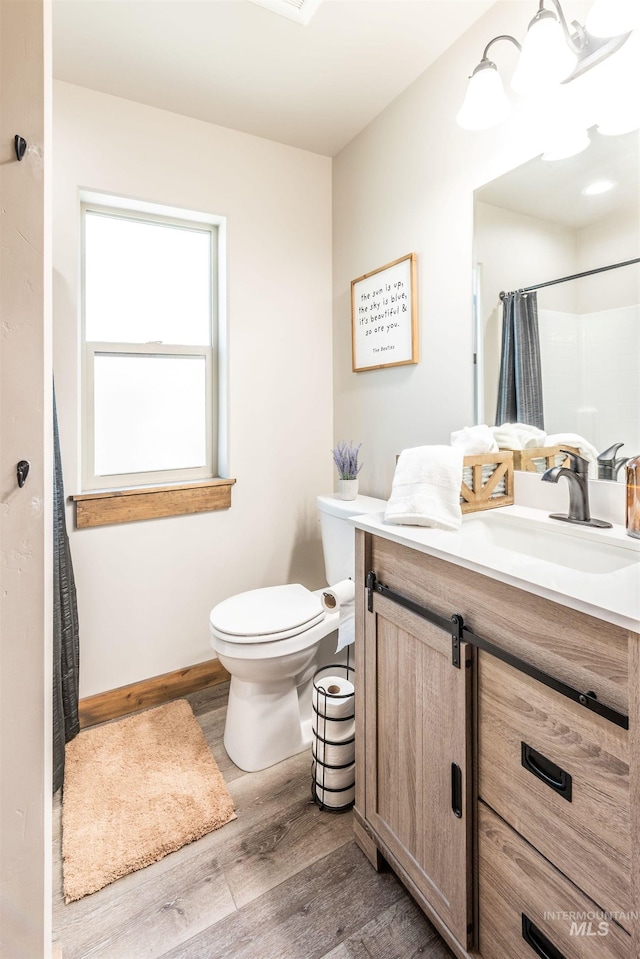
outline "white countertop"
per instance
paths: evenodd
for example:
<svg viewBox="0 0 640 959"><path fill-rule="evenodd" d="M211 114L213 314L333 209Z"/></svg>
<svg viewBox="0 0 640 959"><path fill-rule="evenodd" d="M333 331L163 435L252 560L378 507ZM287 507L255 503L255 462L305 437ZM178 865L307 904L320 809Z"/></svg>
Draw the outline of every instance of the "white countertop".
<svg viewBox="0 0 640 959"><path fill-rule="evenodd" d="M545 511L522 506L511 506L465 514L461 532L451 532L427 527L390 525L384 522L384 512L351 517L351 521L355 527L463 567L630 630L640 633L640 541L627 535L623 526L602 530L576 526L551 519ZM510 541L517 542L518 529L526 536L529 544L527 553L495 543L491 527L493 515L503 531L506 519ZM571 559L563 563L561 555L571 555ZM596 572L592 565L600 567Z"/></svg>

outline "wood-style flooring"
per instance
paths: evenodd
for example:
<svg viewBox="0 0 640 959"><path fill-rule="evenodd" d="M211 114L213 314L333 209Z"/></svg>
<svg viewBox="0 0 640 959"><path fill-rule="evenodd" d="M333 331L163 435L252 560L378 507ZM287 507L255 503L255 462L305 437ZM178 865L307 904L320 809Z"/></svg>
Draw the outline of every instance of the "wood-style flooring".
<svg viewBox="0 0 640 959"><path fill-rule="evenodd" d="M311 802L310 756L307 752L259 773L246 774L231 763L222 745L228 686L224 683L188 696L236 804L237 820L153 864L119 880L78 902L63 904L60 835L61 810L59 793L54 800L53 844L54 878L53 929L64 959L373 959L449 959L451 952L391 872L377 873L352 840L352 813L334 814L321 810Z"/></svg>

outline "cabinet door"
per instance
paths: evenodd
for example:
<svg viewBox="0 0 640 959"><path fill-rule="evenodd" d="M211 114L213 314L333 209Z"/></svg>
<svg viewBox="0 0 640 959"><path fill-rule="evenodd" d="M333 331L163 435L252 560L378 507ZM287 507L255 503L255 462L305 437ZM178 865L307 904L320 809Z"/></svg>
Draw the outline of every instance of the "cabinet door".
<svg viewBox="0 0 640 959"><path fill-rule="evenodd" d="M471 649L462 643L460 669L452 665L451 636L386 597L374 594L374 611L365 614L365 817L416 887L463 946L467 947L471 908L471 858L470 737Z"/></svg>

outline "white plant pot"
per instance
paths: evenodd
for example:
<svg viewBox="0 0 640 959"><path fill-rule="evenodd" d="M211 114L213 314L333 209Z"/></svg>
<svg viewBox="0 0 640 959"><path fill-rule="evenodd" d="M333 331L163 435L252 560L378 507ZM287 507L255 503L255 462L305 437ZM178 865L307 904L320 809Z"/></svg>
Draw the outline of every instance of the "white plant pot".
<svg viewBox="0 0 640 959"><path fill-rule="evenodd" d="M354 479L338 479L338 497L343 500L355 500L358 493L358 478Z"/></svg>

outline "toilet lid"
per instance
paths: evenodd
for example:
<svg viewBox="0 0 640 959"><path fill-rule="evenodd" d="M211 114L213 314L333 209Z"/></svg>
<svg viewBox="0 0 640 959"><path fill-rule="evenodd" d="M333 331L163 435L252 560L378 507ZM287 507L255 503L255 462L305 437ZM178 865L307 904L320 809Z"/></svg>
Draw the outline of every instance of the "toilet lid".
<svg viewBox="0 0 640 959"><path fill-rule="evenodd" d="M260 636L263 641L276 640L310 628L323 619L324 613L319 597L300 584L293 584L253 590L235 595L217 605L211 612L210 621L214 629L229 636L233 642L253 642Z"/></svg>

